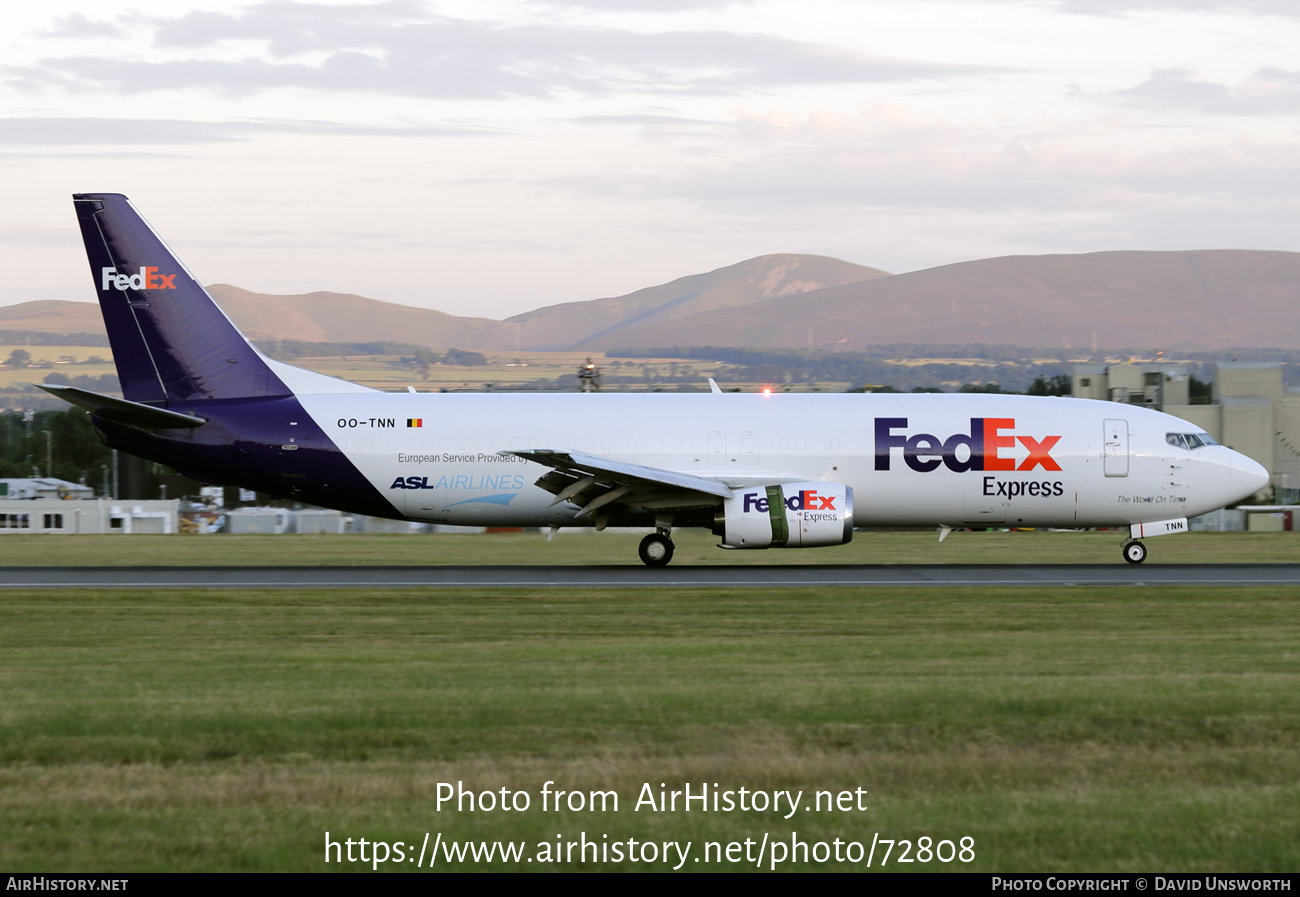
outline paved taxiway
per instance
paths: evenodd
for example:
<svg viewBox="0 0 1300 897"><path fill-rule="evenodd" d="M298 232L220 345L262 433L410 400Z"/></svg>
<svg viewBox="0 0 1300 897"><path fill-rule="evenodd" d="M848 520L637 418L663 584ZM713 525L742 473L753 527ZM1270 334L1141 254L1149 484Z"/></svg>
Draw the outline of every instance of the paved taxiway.
<svg viewBox="0 0 1300 897"><path fill-rule="evenodd" d="M252 588L395 587L600 587L815 586L944 586L1237 585L1300 584L1300 564L1114 565L848 565L826 566L672 566L658 570L639 566L432 566L268 567L0 567L0 588L186 588L205 587Z"/></svg>

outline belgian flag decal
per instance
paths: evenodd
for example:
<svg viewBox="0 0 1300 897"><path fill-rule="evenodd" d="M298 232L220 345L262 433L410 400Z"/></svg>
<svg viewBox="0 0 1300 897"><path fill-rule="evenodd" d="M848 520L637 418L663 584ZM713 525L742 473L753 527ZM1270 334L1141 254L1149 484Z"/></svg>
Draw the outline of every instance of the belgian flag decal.
<svg viewBox="0 0 1300 897"><path fill-rule="evenodd" d="M421 428L423 423L422 419L407 419L406 426L409 428Z"/></svg>

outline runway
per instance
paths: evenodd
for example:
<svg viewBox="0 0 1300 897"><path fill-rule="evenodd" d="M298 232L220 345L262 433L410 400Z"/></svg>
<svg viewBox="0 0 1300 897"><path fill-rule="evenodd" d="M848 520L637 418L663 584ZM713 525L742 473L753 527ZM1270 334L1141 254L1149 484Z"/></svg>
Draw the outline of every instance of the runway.
<svg viewBox="0 0 1300 897"><path fill-rule="evenodd" d="M525 587L638 588L651 587L992 586L1300 585L1300 564L1116 565L847 565L823 566L674 566L656 569L639 566L472 566L126 567L0 567L0 588L409 588L422 587L517 588Z"/></svg>

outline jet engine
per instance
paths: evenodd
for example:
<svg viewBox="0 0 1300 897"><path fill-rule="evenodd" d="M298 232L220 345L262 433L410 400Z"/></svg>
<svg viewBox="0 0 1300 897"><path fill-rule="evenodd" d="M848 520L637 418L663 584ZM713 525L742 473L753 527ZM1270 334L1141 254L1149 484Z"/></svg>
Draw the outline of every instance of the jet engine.
<svg viewBox="0 0 1300 897"><path fill-rule="evenodd" d="M851 541L853 532L853 489L847 485L827 482L800 482L735 489L715 517L714 533L722 537L722 546L739 549L760 549L772 547L799 548L845 544Z"/></svg>

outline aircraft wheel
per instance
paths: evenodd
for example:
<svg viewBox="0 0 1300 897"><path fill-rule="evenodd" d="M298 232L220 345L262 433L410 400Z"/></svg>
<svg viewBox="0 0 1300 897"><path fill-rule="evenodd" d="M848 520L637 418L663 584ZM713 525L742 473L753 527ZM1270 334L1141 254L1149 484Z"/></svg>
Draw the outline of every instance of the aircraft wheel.
<svg viewBox="0 0 1300 897"><path fill-rule="evenodd" d="M1123 547L1123 556L1125 561L1131 564L1140 564L1147 558L1147 551L1143 543L1135 541L1127 543Z"/></svg>
<svg viewBox="0 0 1300 897"><path fill-rule="evenodd" d="M647 566L656 567L666 566L672 558L674 551L673 541L661 534L655 532L644 537L639 546L639 555L641 559Z"/></svg>

